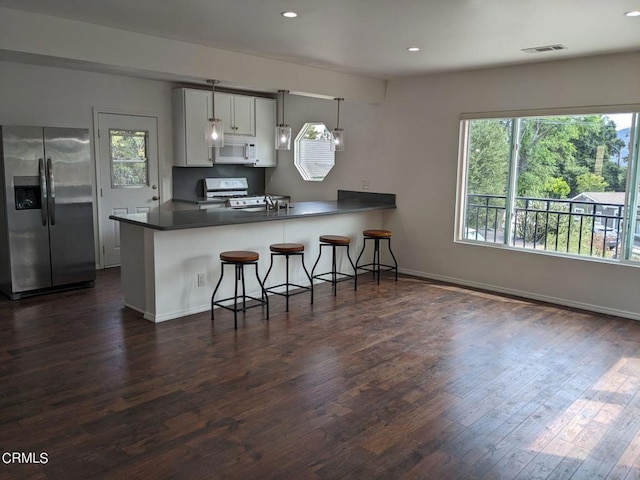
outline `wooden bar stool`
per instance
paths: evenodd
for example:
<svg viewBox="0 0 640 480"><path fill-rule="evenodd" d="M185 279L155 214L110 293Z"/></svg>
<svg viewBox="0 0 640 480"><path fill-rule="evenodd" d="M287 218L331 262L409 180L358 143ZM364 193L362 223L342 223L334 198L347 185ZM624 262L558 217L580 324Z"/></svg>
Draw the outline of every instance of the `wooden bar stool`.
<svg viewBox="0 0 640 480"><path fill-rule="evenodd" d="M364 240L362 249L356 261L357 269L360 269L372 272L375 278L377 272L377 283L380 284L380 271L395 271L395 279L397 282L398 276L398 270L396 258L391 249L391 243L392 231L388 230L364 230L363 233ZM388 248L394 262L394 266L390 265L381 264L380 257L380 240L387 240L388 244ZM374 250L372 263L359 265L359 262L365 250L367 240L374 240Z"/></svg>
<svg viewBox="0 0 640 480"><path fill-rule="evenodd" d="M354 290L357 290L357 270L350 257L349 250L351 239L345 236L331 235L323 235L319 237L320 243L320 252L312 270L312 278L327 282L332 283L333 295L336 296L337 292L337 283L354 278ZM336 256L336 247L346 247L347 257L354 271L354 275L339 272L337 271ZM314 274L316 267L319 262L322 255L322 247L330 247L332 250L332 267L331 271L319 274ZM324 277L329 276L329 279Z"/></svg>
<svg viewBox="0 0 640 480"><path fill-rule="evenodd" d="M234 329L237 329L237 311L245 311L249 308L266 305L266 318L269 319L269 306L267 294L258 274L258 267L259 253L251 251L227 251L220 254L221 266L221 274L211 298L211 318L214 322L214 306L218 306L234 312ZM223 279L225 266L230 265L235 266L235 281L234 296L214 301L217 292ZM254 265L256 277L261 289L261 299L247 295L245 283L244 268L247 265ZM246 299L256 300L257 304L246 306ZM234 299L233 308L222 304L222 303ZM241 282L242 288L242 295L238 296L238 282ZM242 300L242 307L238 306L238 301L240 297Z"/></svg>
<svg viewBox="0 0 640 480"><path fill-rule="evenodd" d="M271 261L270 266L265 276L264 281L265 284L273 266L273 262L274 256L284 256L286 260L286 279L285 283L266 288L264 291L286 297L286 311L289 312L289 297L295 295L309 291L311 292L311 304L313 304L313 282L308 272L304 263L304 252L305 246L300 243L280 243L270 245L271 257ZM289 282L289 256L300 256L303 269L310 283L308 287ZM291 286L300 289L291 293L289 289ZM275 291L284 286L286 292Z"/></svg>

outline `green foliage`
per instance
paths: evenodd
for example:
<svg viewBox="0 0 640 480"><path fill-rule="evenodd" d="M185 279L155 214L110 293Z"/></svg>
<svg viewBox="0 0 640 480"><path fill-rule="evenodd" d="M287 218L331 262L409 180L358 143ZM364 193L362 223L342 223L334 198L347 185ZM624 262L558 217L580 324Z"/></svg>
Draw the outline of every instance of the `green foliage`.
<svg viewBox="0 0 640 480"><path fill-rule="evenodd" d="M146 153L147 147L147 132L138 132L110 130L110 138L112 169L112 186L139 186L148 184L147 173L147 157Z"/></svg>
<svg viewBox="0 0 640 480"><path fill-rule="evenodd" d="M580 192L604 192L608 185L602 176L592 173L588 172L582 174L577 177L577 187Z"/></svg>
<svg viewBox="0 0 640 480"><path fill-rule="evenodd" d="M505 195L507 190L509 166L511 122L502 120L478 120L471 123L470 133L467 193L498 195Z"/></svg>
<svg viewBox="0 0 640 480"><path fill-rule="evenodd" d="M567 182L563 178L557 177L553 177L548 179L544 187L544 190L546 194L545 197L548 198L562 199L567 198L571 190L571 188Z"/></svg>
<svg viewBox="0 0 640 480"><path fill-rule="evenodd" d="M146 132L134 132L111 130L110 132L111 148L111 155L113 159L124 160L134 160L146 159Z"/></svg>
<svg viewBox="0 0 640 480"><path fill-rule="evenodd" d="M142 186L147 185L147 164L144 162L113 162L112 180L112 184L114 187L119 186Z"/></svg>
<svg viewBox="0 0 640 480"><path fill-rule="evenodd" d="M587 173L595 173L598 151L602 160L602 172L609 191L622 191L624 184L619 178L627 173L610 160L610 155L616 155L625 144L617 137L614 123L599 115L582 116L544 117L521 119L520 126L517 196L564 198L572 197L584 191L577 178ZM509 165L511 120L477 120L472 122L469 149L469 164L468 193L502 194L506 192ZM556 179L561 179L565 182L562 188ZM568 185L570 189L567 193L564 185ZM554 189L553 184L561 190Z"/></svg>

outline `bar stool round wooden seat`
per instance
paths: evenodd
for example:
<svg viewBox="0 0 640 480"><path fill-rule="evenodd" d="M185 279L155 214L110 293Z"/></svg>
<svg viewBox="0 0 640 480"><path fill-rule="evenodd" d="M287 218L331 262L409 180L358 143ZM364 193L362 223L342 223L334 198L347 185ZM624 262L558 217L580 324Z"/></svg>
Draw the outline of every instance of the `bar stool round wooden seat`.
<svg viewBox="0 0 640 480"><path fill-rule="evenodd" d="M284 256L286 263L286 276L285 283L280 284L265 288L266 292L286 297L286 311L289 312L289 297L309 291L311 294L311 304L313 304L313 282L306 268L304 261L304 252L305 248L304 244L298 243L279 243L270 245L271 257L271 261L270 266L265 276L264 281L265 285L273 266L273 262L274 256ZM309 281L309 286L304 286L290 282L289 263L290 256L300 256L303 269ZM298 290L291 292L289 287L294 287ZM282 287L286 288L284 292L280 291Z"/></svg>
<svg viewBox="0 0 640 480"><path fill-rule="evenodd" d="M237 311L245 311L249 308L266 305L266 318L269 319L269 306L267 294L264 288L264 285L258 274L258 267L259 253L251 251L226 251L219 254L221 262L221 274L211 298L211 318L214 322L214 307L217 306L234 312L234 329L237 329ZM215 300L215 296L221 284L224 274L225 266L230 265L235 266L235 279L234 296L222 299ZM244 268L247 265L253 265L255 269L255 274L261 290L261 298L257 298L246 294L246 290ZM256 301L258 303L248 306L246 303L247 299ZM242 294L238 296L238 284L240 281L242 288ZM233 308L224 304L230 300L233 300ZM242 301L242 306L238 305L240 298Z"/></svg>
<svg viewBox="0 0 640 480"><path fill-rule="evenodd" d="M337 292L337 283L354 278L354 290L357 290L357 270L350 256L349 251L351 240L349 237L337 235L322 235L319 237L320 245L320 252L312 270L311 278L331 283L333 290L333 295L336 296ZM323 246L332 248L332 266L330 271L324 273L316 274L314 272L321 258ZM342 273L337 270L336 251L338 247L346 247L346 252L348 260L352 267L354 272L353 274Z"/></svg>
<svg viewBox="0 0 640 480"><path fill-rule="evenodd" d="M357 269L360 269L373 272L374 278L377 273L377 283L380 284L380 271L395 271L395 279L397 282L398 276L398 268L396 259L391 248L391 243L392 231L388 230L381 230L372 229L370 230L364 230L363 233L364 240L362 249L356 261ZM380 258L380 240L387 240L389 253L390 253L394 263L394 265L390 265L382 264ZM367 264L359 264L361 258L365 250L367 244L367 240L373 240L374 244L374 249L372 262Z"/></svg>

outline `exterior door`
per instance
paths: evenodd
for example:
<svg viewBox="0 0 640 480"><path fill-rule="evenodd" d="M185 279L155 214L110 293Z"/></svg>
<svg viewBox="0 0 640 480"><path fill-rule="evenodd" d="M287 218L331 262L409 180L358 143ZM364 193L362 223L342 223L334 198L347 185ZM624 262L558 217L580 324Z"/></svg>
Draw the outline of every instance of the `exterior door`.
<svg viewBox="0 0 640 480"><path fill-rule="evenodd" d="M99 169L100 173L99 211L100 252L103 267L116 266L120 264L120 223L109 219L109 215L129 213L145 213L159 208L157 118L149 116L97 113Z"/></svg>

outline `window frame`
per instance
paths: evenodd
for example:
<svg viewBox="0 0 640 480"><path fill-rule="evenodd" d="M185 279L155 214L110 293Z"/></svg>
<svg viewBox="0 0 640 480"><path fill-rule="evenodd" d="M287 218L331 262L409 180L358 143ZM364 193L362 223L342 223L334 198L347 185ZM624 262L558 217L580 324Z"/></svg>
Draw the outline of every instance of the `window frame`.
<svg viewBox="0 0 640 480"><path fill-rule="evenodd" d="M325 175L321 178L310 175L308 170L305 169L305 164L312 162L314 160L308 159L301 159L302 154L301 149L301 142L305 140L304 137L309 129L309 128L322 125L325 131L331 135L331 132L325 123L320 121L315 122L305 122L294 139L294 166L304 181L313 182L320 182L324 181L335 166L335 151L331 150L332 139L328 139L326 142L328 151L332 158L331 168L328 169Z"/></svg>
<svg viewBox="0 0 640 480"><path fill-rule="evenodd" d="M640 266L640 260L631 259L634 242L635 228L631 227L639 220L638 208L640 208L640 104L603 106L559 108L540 110L528 110L476 113L464 113L460 115L459 145L458 152L458 174L456 190L456 201L454 235L454 242L539 254L591 261L603 261L608 263ZM520 123L522 119L551 116L583 116L614 113L619 114L632 114L632 122L629 143L629 155L622 229L621 233L622 239L619 258L609 258L550 250L533 249L518 246L513 243L513 219L517 192L518 146L520 135ZM502 242L489 242L465 237L467 218L469 163L471 144L471 122L475 120L497 120L500 119L511 120L511 134L508 182L505 207L505 234Z"/></svg>

